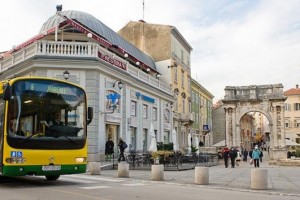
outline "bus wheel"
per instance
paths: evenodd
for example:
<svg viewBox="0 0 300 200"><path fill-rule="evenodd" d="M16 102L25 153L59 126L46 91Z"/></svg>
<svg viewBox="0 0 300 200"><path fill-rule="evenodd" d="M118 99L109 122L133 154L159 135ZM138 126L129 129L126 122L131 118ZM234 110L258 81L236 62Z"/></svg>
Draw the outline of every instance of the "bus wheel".
<svg viewBox="0 0 300 200"><path fill-rule="evenodd" d="M59 175L47 175L45 176L48 181L52 181L56 180L61 176Z"/></svg>

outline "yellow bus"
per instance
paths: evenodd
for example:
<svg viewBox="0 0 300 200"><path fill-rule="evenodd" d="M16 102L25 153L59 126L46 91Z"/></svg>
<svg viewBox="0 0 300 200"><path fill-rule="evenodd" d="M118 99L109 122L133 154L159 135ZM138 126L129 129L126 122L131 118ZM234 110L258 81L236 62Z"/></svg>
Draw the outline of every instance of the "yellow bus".
<svg viewBox="0 0 300 200"><path fill-rule="evenodd" d="M5 176L25 176L29 175L44 176L49 180L55 180L64 174L69 174L82 173L86 172L87 160L87 125L92 122L93 115L93 111L92 107L87 107L86 93L81 87L75 84L57 79L40 77L18 77L0 82L0 175ZM59 123L54 121L59 119Z"/></svg>

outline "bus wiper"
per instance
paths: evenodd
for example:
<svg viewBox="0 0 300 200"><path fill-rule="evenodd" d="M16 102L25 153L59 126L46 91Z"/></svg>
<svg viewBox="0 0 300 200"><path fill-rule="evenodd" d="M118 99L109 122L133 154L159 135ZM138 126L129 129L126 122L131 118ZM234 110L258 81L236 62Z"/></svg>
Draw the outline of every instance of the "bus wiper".
<svg viewBox="0 0 300 200"><path fill-rule="evenodd" d="M23 143L29 140L30 139L34 136L39 135L37 134L33 134L27 137L21 141L19 142L22 143Z"/></svg>
<svg viewBox="0 0 300 200"><path fill-rule="evenodd" d="M62 136L69 140L70 141L74 144L77 144L75 141L66 135L60 135Z"/></svg>

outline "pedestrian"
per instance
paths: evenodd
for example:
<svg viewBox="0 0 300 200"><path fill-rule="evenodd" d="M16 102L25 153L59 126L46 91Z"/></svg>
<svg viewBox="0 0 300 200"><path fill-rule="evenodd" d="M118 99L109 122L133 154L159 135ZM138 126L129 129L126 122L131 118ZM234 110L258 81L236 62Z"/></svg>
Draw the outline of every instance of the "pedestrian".
<svg viewBox="0 0 300 200"><path fill-rule="evenodd" d="M112 156L114 152L114 143L111 138L108 138L108 139L105 145L105 149L106 161L107 161L111 162Z"/></svg>
<svg viewBox="0 0 300 200"><path fill-rule="evenodd" d="M236 158L236 166L239 166L239 164L241 160L241 154L239 150L236 150L237 155Z"/></svg>
<svg viewBox="0 0 300 200"><path fill-rule="evenodd" d="M243 154L243 161L246 162L247 162L248 152L245 148Z"/></svg>
<svg viewBox="0 0 300 200"><path fill-rule="evenodd" d="M260 162L262 162L263 152L261 149L260 154Z"/></svg>
<svg viewBox="0 0 300 200"><path fill-rule="evenodd" d="M127 145L126 144L123 140L122 138L119 138L118 146L119 148L119 155L118 162L123 161L125 161L124 151L125 151Z"/></svg>
<svg viewBox="0 0 300 200"><path fill-rule="evenodd" d="M249 151L249 156L251 160L252 158L252 154L253 150L251 148Z"/></svg>
<svg viewBox="0 0 300 200"><path fill-rule="evenodd" d="M260 155L261 151L259 150L257 145L256 145L252 153L252 158L254 162L254 166L259 168L259 163Z"/></svg>
<svg viewBox="0 0 300 200"><path fill-rule="evenodd" d="M230 152L229 150L229 154L231 161L231 167L234 168L235 166L235 160L237 156L237 150L236 152L235 148L231 147Z"/></svg>
<svg viewBox="0 0 300 200"><path fill-rule="evenodd" d="M225 167L226 168L228 168L228 162L229 154L229 150L227 146L225 145L224 149L222 151L224 161Z"/></svg>

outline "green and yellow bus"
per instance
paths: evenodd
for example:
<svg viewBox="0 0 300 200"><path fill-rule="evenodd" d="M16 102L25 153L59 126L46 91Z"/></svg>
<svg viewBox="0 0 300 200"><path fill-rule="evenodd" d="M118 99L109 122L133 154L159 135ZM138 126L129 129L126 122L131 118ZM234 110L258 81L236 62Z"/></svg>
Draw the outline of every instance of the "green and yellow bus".
<svg viewBox="0 0 300 200"><path fill-rule="evenodd" d="M18 77L0 82L0 175L5 176L25 176L29 175L40 176L44 176L49 180L55 180L64 174L69 174L82 173L86 172L87 160L87 125L92 122L93 115L93 111L92 107L87 107L87 100L85 90L77 85L69 82L53 78L35 77ZM54 116L60 114L60 123L53 123Z"/></svg>

